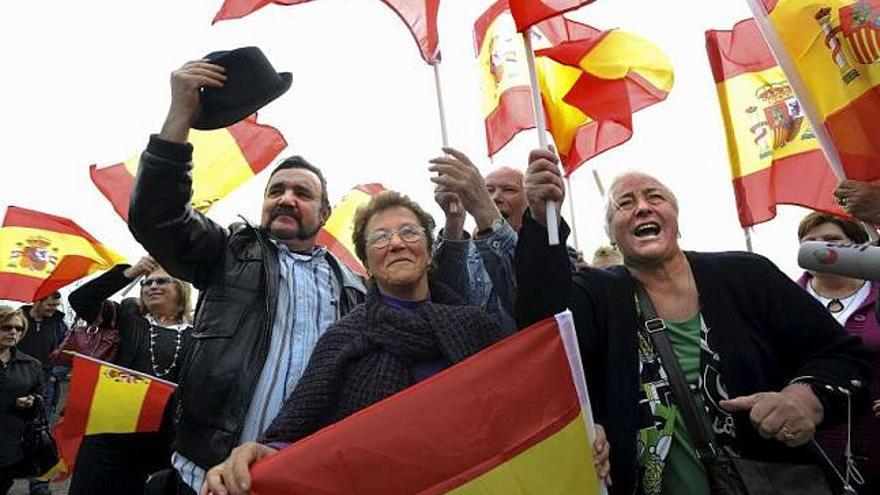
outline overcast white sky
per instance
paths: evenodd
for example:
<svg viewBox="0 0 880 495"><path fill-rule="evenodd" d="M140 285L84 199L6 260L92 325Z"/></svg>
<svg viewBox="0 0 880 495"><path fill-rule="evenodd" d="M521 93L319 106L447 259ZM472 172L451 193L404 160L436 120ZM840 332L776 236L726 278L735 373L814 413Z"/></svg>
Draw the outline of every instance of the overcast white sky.
<svg viewBox="0 0 880 495"><path fill-rule="evenodd" d="M443 222L433 198L427 160L442 153L432 70L423 62L404 24L379 0L319 0L299 6L269 6L247 18L210 25L221 0L170 0L128 1L93 0L77 2L9 2L0 18L0 43L5 49L0 91L5 124L2 134L4 180L0 181L0 210L11 204L70 217L103 242L135 261L144 252L88 178L89 164L104 166L122 161L143 148L150 133L158 131L169 104L168 74L184 62L215 50L258 44L278 70L294 73L290 91L261 111L260 121L280 128L290 145L281 155L300 154L325 170L332 203L357 183L378 182L411 195ZM662 2L643 0L599 0L569 16L602 29L617 27L640 34L660 46L673 61L676 82L668 99L635 115L635 136L627 143L588 162L572 178L580 245L588 252L606 241L602 225L602 204L590 171L594 166L606 184L619 172L637 168L659 176L677 193L681 204L682 245L688 249L712 251L746 248L735 210L721 119L704 45L705 29L728 29L750 15L745 0ZM471 155L485 173L500 164L524 168L528 150L538 143L534 131L524 132L491 163L487 158L472 37L473 21L493 2L489 0L443 0L439 16L440 41L443 57L441 72L451 144ZM791 275L796 275L796 225L806 210L782 206L777 219L757 227L753 235L754 250L769 257ZM240 213L256 221L268 170L216 205L210 216L226 225Z"/></svg>

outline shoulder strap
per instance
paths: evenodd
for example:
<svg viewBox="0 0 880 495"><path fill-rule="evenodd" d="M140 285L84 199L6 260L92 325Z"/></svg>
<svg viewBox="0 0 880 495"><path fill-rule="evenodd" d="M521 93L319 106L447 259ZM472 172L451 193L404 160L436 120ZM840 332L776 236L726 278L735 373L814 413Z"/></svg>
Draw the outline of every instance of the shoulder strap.
<svg viewBox="0 0 880 495"><path fill-rule="evenodd" d="M675 355L667 334L665 321L658 316L649 295L643 286L635 277L631 276L640 308L640 318L645 331L650 338L655 350L659 355L663 368L666 372L677 406L693 442L698 458L705 463L709 463L717 459L717 454L708 430L699 413L699 409L690 392L686 379Z"/></svg>

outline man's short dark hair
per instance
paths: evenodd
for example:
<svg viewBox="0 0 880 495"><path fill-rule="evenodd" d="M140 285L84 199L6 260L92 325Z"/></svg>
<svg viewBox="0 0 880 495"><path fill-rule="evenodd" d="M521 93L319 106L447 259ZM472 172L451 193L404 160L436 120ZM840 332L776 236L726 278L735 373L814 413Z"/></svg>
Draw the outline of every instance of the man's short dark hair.
<svg viewBox="0 0 880 495"><path fill-rule="evenodd" d="M61 295L60 292L56 291L46 296L46 297L40 300L40 302L47 300L57 300L61 299Z"/></svg>
<svg viewBox="0 0 880 495"><path fill-rule="evenodd" d="M309 162L299 155L295 155L287 158L278 164L272 171L269 177L269 182L278 171L288 169L302 169L307 170L318 177L322 188L321 195L322 211L329 211L330 207L326 181L320 169Z"/></svg>

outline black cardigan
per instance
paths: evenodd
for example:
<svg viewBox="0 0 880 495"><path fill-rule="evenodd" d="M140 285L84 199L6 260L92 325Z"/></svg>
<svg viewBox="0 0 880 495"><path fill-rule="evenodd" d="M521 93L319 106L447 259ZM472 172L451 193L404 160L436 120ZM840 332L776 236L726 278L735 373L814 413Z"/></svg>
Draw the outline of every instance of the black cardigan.
<svg viewBox="0 0 880 495"><path fill-rule="evenodd" d="M850 387L858 400L867 400L865 385L870 378L870 353L858 338L846 333L828 312L769 261L761 256L740 252L708 253L686 252L699 293L700 312L710 330L710 345L720 354L721 372L731 397L781 390L795 377L812 376L821 381ZM573 274L569 271L564 246L570 229L563 223L560 227L560 245L548 246L546 228L533 221L527 211L517 244L516 263L518 289L517 318L521 327L568 308L572 309L596 422L604 425L611 445L612 493L632 493L636 485L639 373L636 330L639 326L632 282L624 268L590 269ZM752 459L811 462L810 452L805 448L791 449L776 441L762 439L750 422L747 413L735 413L737 440L742 455ZM836 421L845 413L846 401L820 398L825 406L826 423ZM854 389L850 380L858 380L863 385Z"/></svg>

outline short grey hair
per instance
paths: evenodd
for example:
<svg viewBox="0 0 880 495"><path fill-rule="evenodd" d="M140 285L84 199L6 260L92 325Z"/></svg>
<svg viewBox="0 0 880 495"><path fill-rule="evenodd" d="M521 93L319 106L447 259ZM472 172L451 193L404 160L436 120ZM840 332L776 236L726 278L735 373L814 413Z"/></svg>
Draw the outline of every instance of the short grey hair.
<svg viewBox="0 0 880 495"><path fill-rule="evenodd" d="M606 197L605 218L605 228L606 234L611 242L615 243L611 229L611 220L617 208L615 199L612 194L617 185L624 180L633 177L640 177L647 178L656 182L665 193L669 196L669 200L674 210L678 213L679 209L677 198L670 188L657 178L649 174L638 171L628 171L616 176L611 183L607 191Z"/></svg>

